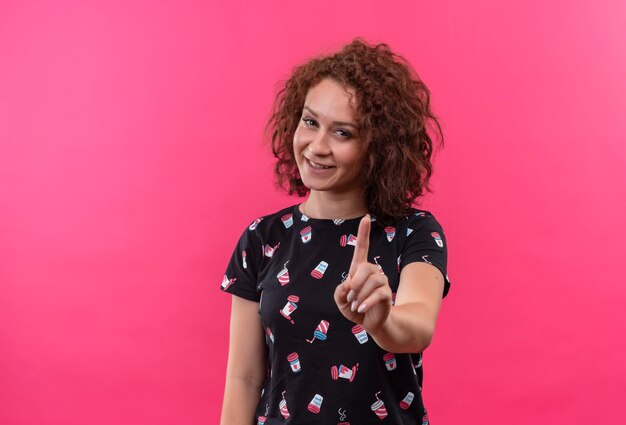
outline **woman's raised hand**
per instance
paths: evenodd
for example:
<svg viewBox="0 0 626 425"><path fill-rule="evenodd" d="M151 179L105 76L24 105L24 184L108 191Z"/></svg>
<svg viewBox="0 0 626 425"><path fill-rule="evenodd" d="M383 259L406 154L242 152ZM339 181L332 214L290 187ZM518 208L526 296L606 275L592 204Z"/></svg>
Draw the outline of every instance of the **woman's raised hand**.
<svg viewBox="0 0 626 425"><path fill-rule="evenodd" d="M361 325L368 331L378 329L384 325L389 315L392 303L392 293L386 276L377 265L367 261L369 246L371 219L368 213L360 222L357 235L357 239L352 261L347 279L336 288L334 295L335 302L343 315L349 320Z"/></svg>

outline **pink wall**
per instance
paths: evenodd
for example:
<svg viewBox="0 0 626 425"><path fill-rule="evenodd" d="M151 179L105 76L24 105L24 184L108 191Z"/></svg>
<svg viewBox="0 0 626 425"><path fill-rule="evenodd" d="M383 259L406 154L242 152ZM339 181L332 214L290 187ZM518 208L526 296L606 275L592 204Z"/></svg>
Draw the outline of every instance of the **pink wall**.
<svg viewBox="0 0 626 425"><path fill-rule="evenodd" d="M454 284L443 305L436 337L426 356L425 402L436 424L624 423L621 403L626 390L624 351L626 287L619 264L624 260L626 193L626 48L626 8L623 1L545 2L386 2L394 7L381 10L379 1L256 2L146 1L2 1L0 11L0 425L79 424L217 424L223 391L230 297L217 290L238 234L255 217L298 201L273 190L270 157L260 140L275 84L296 62L362 35L373 41L385 41L413 63L430 88L446 134L446 147L438 157L433 185L436 193L425 201L444 226L449 242L449 274Z"/></svg>

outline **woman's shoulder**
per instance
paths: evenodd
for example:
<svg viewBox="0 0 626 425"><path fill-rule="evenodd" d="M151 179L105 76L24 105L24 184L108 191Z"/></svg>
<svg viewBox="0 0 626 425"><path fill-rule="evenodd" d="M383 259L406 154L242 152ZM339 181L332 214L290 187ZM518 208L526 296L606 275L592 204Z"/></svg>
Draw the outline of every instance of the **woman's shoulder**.
<svg viewBox="0 0 626 425"><path fill-rule="evenodd" d="M413 231L421 229L443 230L441 225L430 210L413 207L409 207L404 216L397 218L393 223L388 225L389 229L385 227L386 231L392 228L398 231L406 230L406 235L409 236Z"/></svg>
<svg viewBox="0 0 626 425"><path fill-rule="evenodd" d="M390 222L386 223L387 226L398 227L406 226L423 219L428 218L434 219L434 215L428 210L411 207L406 210L405 215L396 218ZM382 222L378 224L385 226Z"/></svg>
<svg viewBox="0 0 626 425"><path fill-rule="evenodd" d="M297 204L293 204L274 212L258 216L253 218L248 228L250 230L266 229L271 228L276 225L280 225L286 228L290 227L293 223L295 214L297 210Z"/></svg>

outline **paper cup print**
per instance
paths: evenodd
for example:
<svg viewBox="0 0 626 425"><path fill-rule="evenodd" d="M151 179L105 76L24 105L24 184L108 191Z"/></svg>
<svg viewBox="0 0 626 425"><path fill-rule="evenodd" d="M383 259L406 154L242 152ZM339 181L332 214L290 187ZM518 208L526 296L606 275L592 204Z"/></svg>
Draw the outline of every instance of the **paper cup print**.
<svg viewBox="0 0 626 425"><path fill-rule="evenodd" d="M308 410L312 412L313 413L318 414L320 411L323 400L322 396L318 394L316 394L311 401L308 406Z"/></svg>
<svg viewBox="0 0 626 425"><path fill-rule="evenodd" d="M365 330L359 325L355 325L352 329L352 332L355 336L357 340L360 344L365 344L368 340L368 336Z"/></svg>
<svg viewBox="0 0 626 425"><path fill-rule="evenodd" d="M407 410L410 406L411 405L414 398L414 394L412 392L408 392L404 398L400 403L400 408L404 409L402 410Z"/></svg>
<svg viewBox="0 0 626 425"><path fill-rule="evenodd" d="M392 371L396 369L397 366L396 361L395 354L391 353L386 353L383 357L386 367L388 371Z"/></svg>
<svg viewBox="0 0 626 425"><path fill-rule="evenodd" d="M375 256L373 259L379 270L381 274L385 274L384 273L382 266L378 263L378 258L380 258L380 256Z"/></svg>
<svg viewBox="0 0 626 425"><path fill-rule="evenodd" d="M305 222L309 220L309 217L307 215L303 214L301 214L301 221L304 221Z"/></svg>
<svg viewBox="0 0 626 425"><path fill-rule="evenodd" d="M356 373L358 369L358 363L351 368L341 365L339 367L335 366L331 366L331 377L333 380L337 380L341 378L345 379L351 382L355 379Z"/></svg>
<svg viewBox="0 0 626 425"><path fill-rule="evenodd" d="M223 290L225 290L236 281L236 278L229 279L225 274L221 285L221 286Z"/></svg>
<svg viewBox="0 0 626 425"><path fill-rule="evenodd" d="M311 226L308 226L303 229L302 229L300 233L301 237L303 243L307 243L311 241L312 237L312 230Z"/></svg>
<svg viewBox="0 0 626 425"><path fill-rule="evenodd" d="M293 224L293 214L287 214L283 216L282 215L281 220L282 222L285 227L286 228L290 228Z"/></svg>
<svg viewBox="0 0 626 425"><path fill-rule="evenodd" d="M437 232L432 232L431 235L434 239L436 243L439 247L443 247L443 242L441 237L439 233Z"/></svg>
<svg viewBox="0 0 626 425"><path fill-rule="evenodd" d="M298 373L301 369L301 365L300 363L298 354L296 352L292 352L294 353L289 354L287 358L290 364L291 368L294 373Z"/></svg>
<svg viewBox="0 0 626 425"><path fill-rule="evenodd" d="M288 270L286 266L287 266L288 260L284 265L283 269L277 274L277 278L282 287L289 283L289 274Z"/></svg>
<svg viewBox="0 0 626 425"><path fill-rule="evenodd" d="M297 308L297 302L299 301L299 297L295 295L291 295L287 297L287 302L281 311L280 310L281 315L287 319L293 324L294 322L290 316Z"/></svg>
<svg viewBox="0 0 626 425"><path fill-rule="evenodd" d="M409 228L407 228L407 231L406 236L409 236L413 231L413 229Z"/></svg>
<svg viewBox="0 0 626 425"><path fill-rule="evenodd" d="M272 333L270 328L268 326L266 329L266 333L271 342L274 343L274 337Z"/></svg>
<svg viewBox="0 0 626 425"><path fill-rule="evenodd" d="M327 336L327 332L329 327L329 322L325 320L321 320L321 321L314 332L314 336L312 340L307 340L307 342L312 343L316 338L320 340L326 340Z"/></svg>
<svg viewBox="0 0 626 425"><path fill-rule="evenodd" d="M425 413L422 418L422 420L421 424L424 425L428 425L429 423L428 417L427 413Z"/></svg>
<svg viewBox="0 0 626 425"><path fill-rule="evenodd" d="M269 245L265 245L264 251L264 255L270 258L273 256L277 248L279 247L280 243L280 241L278 244L273 247L272 247Z"/></svg>
<svg viewBox="0 0 626 425"><path fill-rule="evenodd" d="M340 238L340 244L343 248L347 245L356 246L356 240L357 240L356 236L355 236L351 234L347 235L342 235Z"/></svg>
<svg viewBox="0 0 626 425"><path fill-rule="evenodd" d="M342 224L345 220L346 219L333 219L333 223L338 226Z"/></svg>
<svg viewBox="0 0 626 425"><path fill-rule="evenodd" d="M257 425L264 425L266 421L267 418L264 416L259 416L258 418Z"/></svg>
<svg viewBox="0 0 626 425"><path fill-rule="evenodd" d="M387 412L383 401L378 398L378 392L376 395L377 400L371 405L371 409L377 416L381 420L386 418L387 416Z"/></svg>
<svg viewBox="0 0 626 425"><path fill-rule="evenodd" d="M389 227L385 227L385 232L388 240L390 243L393 239L395 235L396 231L395 227L387 226Z"/></svg>
<svg viewBox="0 0 626 425"><path fill-rule="evenodd" d="M317 279L321 279L323 276L328 266L328 262L322 261L315 267L316 268L310 272L311 276Z"/></svg>
<svg viewBox="0 0 626 425"><path fill-rule="evenodd" d="M264 218L258 218L253 221L253 223L249 226L249 230L255 230L258 225L263 219Z"/></svg>
<svg viewBox="0 0 626 425"><path fill-rule="evenodd" d="M284 397L284 395L286 391L283 391L282 394L282 399L279 404L279 407L281 415L286 419L288 419L290 417L290 413L289 413L286 401Z"/></svg>
<svg viewBox="0 0 626 425"><path fill-rule="evenodd" d="M242 253L242 265L244 269L247 269L247 264L246 260L247 254L245 250L243 250Z"/></svg>

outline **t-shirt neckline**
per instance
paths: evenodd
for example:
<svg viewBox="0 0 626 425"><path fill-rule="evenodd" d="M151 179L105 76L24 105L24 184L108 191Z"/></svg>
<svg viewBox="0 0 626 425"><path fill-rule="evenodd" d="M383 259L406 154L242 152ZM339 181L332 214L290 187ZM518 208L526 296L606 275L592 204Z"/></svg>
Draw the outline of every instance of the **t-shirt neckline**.
<svg viewBox="0 0 626 425"><path fill-rule="evenodd" d="M353 218L346 219L328 218L316 218L310 217L302 213L299 208L299 204L295 204L292 208L294 215L298 220L306 221L312 221L318 223L335 223L336 221L347 222L359 222L365 215ZM303 217L307 219L303 220Z"/></svg>

